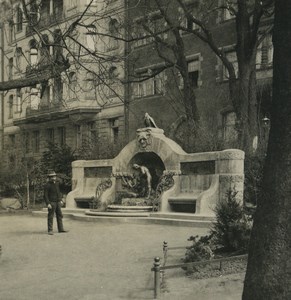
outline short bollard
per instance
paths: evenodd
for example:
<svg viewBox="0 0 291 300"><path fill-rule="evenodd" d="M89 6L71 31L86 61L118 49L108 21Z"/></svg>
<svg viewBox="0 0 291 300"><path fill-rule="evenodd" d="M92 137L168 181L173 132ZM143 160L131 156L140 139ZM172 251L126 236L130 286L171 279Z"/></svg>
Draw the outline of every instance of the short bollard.
<svg viewBox="0 0 291 300"><path fill-rule="evenodd" d="M154 260L154 266L152 270L154 271L154 299L159 299L160 297L160 258L158 257L157 256Z"/></svg>
<svg viewBox="0 0 291 300"><path fill-rule="evenodd" d="M165 256L165 252L166 254L168 249L168 244L165 240L163 243L163 252Z"/></svg>

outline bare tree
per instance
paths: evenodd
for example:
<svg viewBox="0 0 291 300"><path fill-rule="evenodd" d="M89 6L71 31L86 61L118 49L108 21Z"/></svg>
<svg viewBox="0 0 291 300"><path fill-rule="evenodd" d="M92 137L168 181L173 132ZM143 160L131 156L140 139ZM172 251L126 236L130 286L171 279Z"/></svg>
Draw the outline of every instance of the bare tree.
<svg viewBox="0 0 291 300"><path fill-rule="evenodd" d="M217 56L227 71L230 98L232 102L234 110L237 116L237 124L238 136L240 143L240 147L249 153L253 153L253 141L258 135L258 124L259 120L258 111L258 104L256 94L256 61L257 49L260 44L267 34L271 32L272 24L263 24L261 23L271 16L273 11L273 1L261 1L257 0L249 1L237 0L215 1L211 0L207 1L188 1L180 0L168 1L170 0L159 1L155 0L155 5L163 19L166 25L155 33L147 24L150 20L149 16L145 17L143 25L149 35L153 36L155 42L158 55L170 66L175 66L182 76L184 83L184 94L183 101L187 112L190 117L197 121L199 117L193 91L189 85L189 80L187 66L186 53L182 36L183 32L191 33L194 39L199 38L202 42L206 43ZM212 22L217 18L218 13L223 14L228 13L234 21L234 28L236 36L235 45L232 50L236 53L237 60L230 59L227 52L229 51L215 33L216 22ZM160 38L162 32L170 32L175 37L166 41ZM148 10L153 9L152 5L148 3Z"/></svg>

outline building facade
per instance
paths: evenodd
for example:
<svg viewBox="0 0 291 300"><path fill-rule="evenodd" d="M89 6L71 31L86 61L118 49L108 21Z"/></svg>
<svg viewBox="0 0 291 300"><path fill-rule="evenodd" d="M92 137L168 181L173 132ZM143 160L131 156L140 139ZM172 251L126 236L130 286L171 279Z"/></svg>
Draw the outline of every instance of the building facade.
<svg viewBox="0 0 291 300"><path fill-rule="evenodd" d="M159 127L163 128L166 134L187 148L185 144L185 136L181 135L183 120L181 116L185 115L185 106L182 101L184 88L181 74L176 66L166 67L173 61L179 61L170 48L174 47L178 48L176 38L168 29L170 21L186 29L180 31L180 36L183 41L183 51L187 61L188 75L196 97L197 106L200 116L200 121L205 130L203 134L208 135L200 138L205 140L207 150L214 149L219 140L220 148L236 147L237 134L235 129L236 123L236 115L231 101L229 97L229 78L227 70L208 44L187 29L201 31L197 25L187 16L177 8L177 1L165 1L160 2L167 5L166 14L171 16L169 21L161 13L160 8L156 5L157 1L135 1L130 12L132 38L131 49L131 77L133 81L130 100L130 123L133 129L142 125L142 117L146 111L154 118ZM213 6L220 9L213 9L212 13L208 15L202 11L205 7L198 5L198 1L185 0L184 3L191 14L204 22L211 31L213 39L220 49L224 50L228 59L233 65L237 76L238 66L235 48L237 41L235 30L235 16L222 7L226 7L226 1L220 0L212 1ZM263 17L261 23L261 28L258 34L259 43L257 48L256 65L258 109L258 115L261 120L268 114L271 97L272 61L273 50L271 32L267 31L272 23L272 19ZM134 137L134 129L129 136ZM163 71L159 73L159 69Z"/></svg>
<svg viewBox="0 0 291 300"><path fill-rule="evenodd" d="M26 79L40 77L39 82L19 88L13 88L1 93L2 100L1 113L1 149L6 161L12 166L16 166L23 157L39 158L43 151L47 149L48 143L54 143L60 146L67 145L77 152L81 158L86 156L93 152L95 156L106 155L109 148L99 149L106 142L112 149L122 140L124 117L123 97L124 97L123 87L120 81L124 71L123 62L119 57L123 57L124 47L123 43L105 36L112 28L112 21L117 30L121 15L108 13L116 10L119 0L108 4L102 1L50 0L43 1L30 1L24 9L21 1L14 1L12 6L5 6L6 1L2 1L2 11L7 10L1 17L1 82ZM96 26L104 38L96 38ZM53 74L46 78L45 73ZM107 58L116 56L115 60ZM78 24L73 23L79 18ZM102 14L102 18L96 16Z"/></svg>
<svg viewBox="0 0 291 300"><path fill-rule="evenodd" d="M79 153L80 158L91 158L112 157L128 140L132 140L136 133L136 129L144 126L143 121L144 114L148 112L155 120L159 128L165 129L165 134L185 146L186 142L182 133L185 111L183 103L183 82L176 66L167 66L167 58L173 58L173 54L165 46L162 50L157 48L154 35L158 35L168 46L175 37L169 30L163 30L165 22L153 1L115 0L93 1L61 0L33 0L24 8L21 1L14 1L12 7L5 5L6 1L2 1L2 11L8 12L1 15L1 82L12 81L16 79L43 78L45 72L52 72L54 76L49 76L34 84L1 92L1 150L10 165L16 165L21 157L39 158L50 142L69 146ZM200 118L210 141L216 138L223 142L223 148L235 146L236 134L235 130L236 118L232 104L229 98L228 81L228 72L207 44L196 36L186 32L181 32L187 64L187 70L195 95ZM264 117L268 111L271 94L270 83L272 75L272 48L271 34L266 34L259 44L257 56L258 108L260 117ZM216 11L207 21L214 38L237 70L237 60L235 52L236 37L235 32L234 16L225 9ZM195 29L186 15L175 18L186 28ZM198 14L196 1L184 1L193 15ZM167 2L174 15L178 13L173 0ZM141 24L146 17L149 21L147 29ZM270 21L265 19L265 27L269 26ZM217 0L217 4L223 4L223 0Z"/></svg>

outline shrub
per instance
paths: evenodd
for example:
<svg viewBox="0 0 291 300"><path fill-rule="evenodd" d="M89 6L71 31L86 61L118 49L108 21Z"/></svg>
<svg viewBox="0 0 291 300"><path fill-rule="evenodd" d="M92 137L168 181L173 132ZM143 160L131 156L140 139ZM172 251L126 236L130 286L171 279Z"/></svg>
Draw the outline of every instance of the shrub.
<svg viewBox="0 0 291 300"><path fill-rule="evenodd" d="M211 230L211 234L213 238L213 244L218 248L222 248L223 251L238 251L244 253L247 251L251 230L251 222L245 214L243 207L236 199L237 191L228 191L226 200L218 203L215 209L216 221L213 225Z"/></svg>
<svg viewBox="0 0 291 300"><path fill-rule="evenodd" d="M191 236L188 240L193 242L191 246L187 248L187 250L185 254L185 258L183 260L184 263L197 261L206 260L213 258L214 254L211 248L211 236L203 236L199 238L199 236Z"/></svg>
<svg viewBox="0 0 291 300"><path fill-rule="evenodd" d="M183 259L184 263L212 259L215 255L222 254L226 254L230 252L237 254L243 254L247 252L251 232L252 222L250 218L245 214L243 206L236 200L236 196L237 192L229 190L227 194L226 200L222 201L216 205L215 212L216 216L216 220L212 225L209 235L200 237L196 236L191 236L188 240L192 241L193 243L187 250Z"/></svg>
<svg viewBox="0 0 291 300"><path fill-rule="evenodd" d="M47 150L43 153L41 161L41 166L42 170L46 175L48 170L53 170L57 173L60 180L60 186L62 193L68 193L71 189L71 175L72 169L71 165L72 161L76 160L75 154L70 147L66 145L60 146L56 144L50 143Z"/></svg>

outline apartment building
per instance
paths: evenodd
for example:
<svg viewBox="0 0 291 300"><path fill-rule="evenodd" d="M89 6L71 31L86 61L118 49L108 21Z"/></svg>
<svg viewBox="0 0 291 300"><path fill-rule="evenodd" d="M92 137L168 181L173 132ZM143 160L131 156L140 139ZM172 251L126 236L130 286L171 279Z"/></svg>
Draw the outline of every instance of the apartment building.
<svg viewBox="0 0 291 300"><path fill-rule="evenodd" d="M111 37L107 37L106 33L115 30L116 34L121 34L120 25L123 12L119 12L120 1L54 0L26 1L26 7L22 7L22 1L14 1L11 6L5 1L1 1L1 10L6 12L1 15L1 82L14 82L31 79L33 84L10 89L1 93L1 142L3 158L13 167L24 157L38 158L50 142L69 146L83 157L92 148L97 156L100 145L109 144L109 148L120 142L123 136L124 110L123 103L124 93L120 78L124 76L123 58L124 44ZM97 37L96 29L104 38Z"/></svg>
<svg viewBox="0 0 291 300"><path fill-rule="evenodd" d="M143 116L146 111L154 118L158 126L164 129L166 134L184 146L183 138L179 137L179 129L183 123L181 116L185 115L185 107L182 100L184 87L181 79L181 75L176 67L165 67L170 59L175 60L169 48L176 43L170 41L174 39L173 34L167 30L169 26L154 1L135 1L129 10L133 42L130 45L132 53L130 75L133 81L130 101L130 120L131 128L136 128L142 125ZM236 115L232 104L229 98L229 78L227 70L208 45L198 37L186 31L181 31L181 35L184 45L184 51L187 61L189 77L196 97L197 106L202 124L206 127L210 137L218 137L223 143L225 148L235 146L237 134L235 130L236 122ZM259 42L256 60L258 111L259 118L263 119L268 114L271 96L272 60L273 50L271 33L267 34L265 29L272 23L272 19L266 18L261 22L261 29L259 36L265 35ZM237 59L235 50L236 40L234 15L225 9L213 9L212 13L205 16L205 23L211 30L213 38L220 48L224 50L229 61L233 63L236 74L238 70ZM174 20L184 27L193 30L201 30L190 19L177 8L177 1L161 1L168 3L167 10L171 11ZM201 6L197 5L198 1L184 0L190 12L194 17L201 13ZM154 36L156 32L161 40L159 50ZM216 7L225 7L223 0L216 1ZM134 137L133 129L129 136Z"/></svg>

